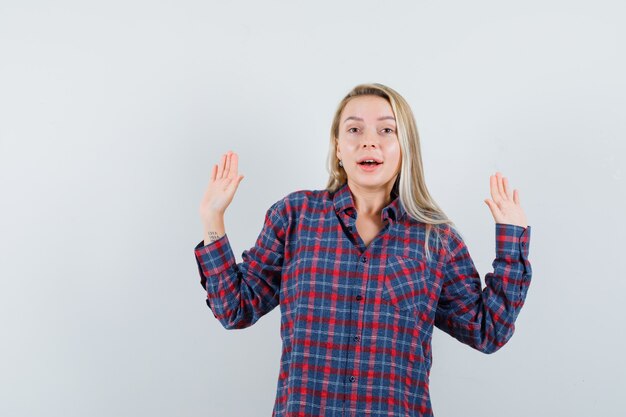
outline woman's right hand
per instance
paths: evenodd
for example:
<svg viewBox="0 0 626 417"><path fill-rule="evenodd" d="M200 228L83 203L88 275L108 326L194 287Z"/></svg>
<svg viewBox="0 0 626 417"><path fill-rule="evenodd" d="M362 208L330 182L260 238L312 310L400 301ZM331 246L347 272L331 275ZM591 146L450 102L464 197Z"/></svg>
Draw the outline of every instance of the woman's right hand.
<svg viewBox="0 0 626 417"><path fill-rule="evenodd" d="M244 176L238 174L238 157L236 153L229 151L221 157L219 164L214 165L212 171L210 181L201 203L199 211L202 221L206 226L216 216L223 216L227 207L231 202L238 186Z"/></svg>

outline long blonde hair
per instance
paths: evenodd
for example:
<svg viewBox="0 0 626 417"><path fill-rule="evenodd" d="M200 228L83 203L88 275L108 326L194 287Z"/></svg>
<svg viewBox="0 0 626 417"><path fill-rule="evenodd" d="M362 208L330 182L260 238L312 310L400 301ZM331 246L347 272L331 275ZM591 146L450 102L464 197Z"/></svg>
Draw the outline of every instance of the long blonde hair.
<svg viewBox="0 0 626 417"><path fill-rule="evenodd" d="M341 114L348 101L357 96L372 95L384 98L391 106L396 119L398 140L400 145L402 158L400 171L392 189L392 193L398 195L401 202L409 216L416 220L426 224L425 253L430 261L429 240L430 233L434 229L436 238L435 243L437 247L443 242L441 225L448 225L456 230L456 227L434 200L427 189L424 177L419 137L414 117L409 105L401 95L391 88L381 84L375 83L357 85L340 102L335 113L331 126L329 151L327 161L327 168L330 174L326 189L333 193L348 181L345 170L339 166L336 154L336 148Z"/></svg>

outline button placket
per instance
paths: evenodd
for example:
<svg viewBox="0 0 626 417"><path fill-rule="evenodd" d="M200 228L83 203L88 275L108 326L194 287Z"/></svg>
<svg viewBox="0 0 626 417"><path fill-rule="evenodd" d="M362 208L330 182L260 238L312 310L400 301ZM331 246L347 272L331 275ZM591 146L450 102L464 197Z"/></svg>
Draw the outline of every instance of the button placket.
<svg viewBox="0 0 626 417"><path fill-rule="evenodd" d="M361 338L360 334L361 330L361 324L357 324L351 331L354 332L348 340L350 340L350 348L346 357L345 369L349 372L358 372L358 365L356 368L354 362L360 348L360 344ZM357 304L364 300L364 296L361 292L362 288L354 288L352 295L354 302L354 308L350 309L351 322L358 322L360 318L361 307ZM366 277L368 273L366 264L367 260L367 256L358 256L357 260L362 261L358 264L364 266L363 273ZM355 375L351 375L347 378L347 382L352 383L357 382L357 378Z"/></svg>

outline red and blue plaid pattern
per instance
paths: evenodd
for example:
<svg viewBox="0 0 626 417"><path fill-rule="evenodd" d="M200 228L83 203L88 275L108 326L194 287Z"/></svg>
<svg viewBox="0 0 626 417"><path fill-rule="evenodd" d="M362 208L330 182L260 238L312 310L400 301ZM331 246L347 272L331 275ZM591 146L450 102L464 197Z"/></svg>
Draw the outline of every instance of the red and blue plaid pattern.
<svg viewBox="0 0 626 417"><path fill-rule="evenodd" d="M429 247L433 257L427 261L424 250L425 225L409 217L397 197L382 211L383 229L367 248L355 229L356 212L350 188L346 184L333 194L325 190L303 190L292 193L273 204L267 212L264 225L254 247L242 253L242 263L237 264L227 235L205 246L202 241L194 248L202 283L207 292L207 304L225 329L235 329L249 327L279 304L281 309L282 354L273 417L326 416L348 417L357 416L433 416L429 395L429 377L431 365L431 339L434 325L466 344L485 353L495 352L512 337L516 318L524 303L532 272L528 259L530 228L496 223L496 257L493 263L494 272L485 276L486 288L481 288L480 276L459 233L444 225L444 245L436 245L434 233L430 234Z"/></svg>

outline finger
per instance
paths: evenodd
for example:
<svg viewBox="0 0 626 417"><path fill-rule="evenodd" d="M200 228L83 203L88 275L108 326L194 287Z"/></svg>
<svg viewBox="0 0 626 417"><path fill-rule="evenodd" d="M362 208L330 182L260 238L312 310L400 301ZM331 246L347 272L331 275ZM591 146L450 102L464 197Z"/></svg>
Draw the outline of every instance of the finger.
<svg viewBox="0 0 626 417"><path fill-rule="evenodd" d="M216 178L217 170L217 164L214 164L212 168L211 177L210 176L211 182L214 182Z"/></svg>
<svg viewBox="0 0 626 417"><path fill-rule="evenodd" d="M493 176L490 176L490 193L493 201L497 203L500 201L497 185L497 178L495 175L491 175Z"/></svg>
<svg viewBox="0 0 626 417"><path fill-rule="evenodd" d="M497 178L498 192L499 192L502 199L504 199L507 197L505 192L504 190L503 181L503 177L501 173L499 172L496 173Z"/></svg>
<svg viewBox="0 0 626 417"><path fill-rule="evenodd" d="M232 156L232 151L228 151L226 161L225 172L225 176L228 178L232 178L230 171L231 162Z"/></svg>
<svg viewBox="0 0 626 417"><path fill-rule="evenodd" d="M234 177L235 179L238 175L238 155L234 152L231 157L231 163L229 177Z"/></svg>
<svg viewBox="0 0 626 417"><path fill-rule="evenodd" d="M226 154L223 154L221 158L219 163L217 172L216 179L222 179L224 171L226 159Z"/></svg>
<svg viewBox="0 0 626 417"><path fill-rule="evenodd" d="M518 190L514 190L513 195L513 199L515 204L519 205L520 204L519 199L519 194Z"/></svg>
<svg viewBox="0 0 626 417"><path fill-rule="evenodd" d="M507 199L511 199L512 197L509 187L508 180L506 177L503 177L503 190L505 195Z"/></svg>

